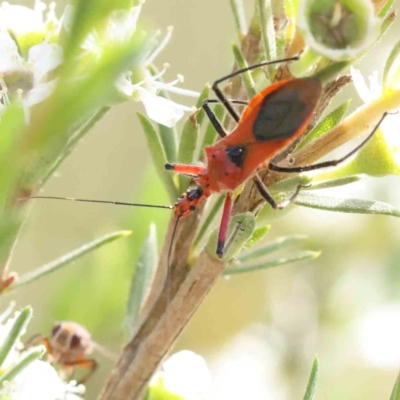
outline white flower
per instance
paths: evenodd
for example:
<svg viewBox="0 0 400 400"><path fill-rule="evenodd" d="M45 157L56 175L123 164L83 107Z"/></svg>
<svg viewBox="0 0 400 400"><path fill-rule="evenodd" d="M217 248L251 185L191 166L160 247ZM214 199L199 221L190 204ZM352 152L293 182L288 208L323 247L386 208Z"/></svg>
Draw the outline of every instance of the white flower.
<svg viewBox="0 0 400 400"><path fill-rule="evenodd" d="M155 374L150 383L150 393L152 387L162 387L164 391L180 397L185 400L201 400L206 398L211 386L211 375L207 367L205 360L200 356L190 351L184 350L172 355L163 365L162 371Z"/></svg>
<svg viewBox="0 0 400 400"><path fill-rule="evenodd" d="M378 71L376 71L368 77L369 83L368 86L360 71L352 67L350 70L354 85L361 99L366 103L376 99L383 95L383 88L379 81ZM400 136L398 133L398 127L400 123L400 113L389 115L385 118L380 127L383 133L383 137L391 153L396 164L400 166Z"/></svg>
<svg viewBox="0 0 400 400"><path fill-rule="evenodd" d="M394 304L380 307L367 313L357 320L354 327L354 343L356 343L357 349L364 362L369 366L383 368L398 368L400 361L400 349L399 345L400 327L400 304Z"/></svg>
<svg viewBox="0 0 400 400"><path fill-rule="evenodd" d="M168 43L172 35L172 27L168 27L166 36L159 42L160 32L157 32L152 38L153 47L142 62L144 78L139 82L132 82L131 71L124 72L117 80L115 84L117 90L124 96L142 102L149 118L156 122L164 125L170 127L174 125L184 116L185 112L192 112L194 108L181 105L173 101L160 96L158 92L163 91L196 98L200 95L198 92L182 89L175 86L183 81L183 77L179 74L177 79L169 83L158 82L167 69L165 65L161 72L155 75L151 74L147 67L153 63L155 59ZM89 34L84 41L81 47L87 52L94 55L97 59L100 57L104 49L114 45L121 45L129 43L136 31L137 23L144 0L140 4L128 10L118 10L113 12L108 19L105 30L101 32L96 31Z"/></svg>
<svg viewBox="0 0 400 400"><path fill-rule="evenodd" d="M27 49L28 56L23 57L14 38L8 33L11 32L17 37L24 34L42 32L50 38L51 33L47 34L46 25L52 23L53 27L59 24L54 15L54 6L51 6L46 18L42 15L46 7L40 0L36 0L34 9L21 6L12 6L5 2L0 5L0 97L1 103L0 112L4 111L7 105L15 99L22 101L25 113L26 119L29 120L30 107L42 101L50 95L56 83L55 78L49 78L49 73L59 66L63 60L63 54L62 47L55 43L50 43L45 40Z"/></svg>
<svg viewBox="0 0 400 400"><path fill-rule="evenodd" d="M1 3L0 8L0 31L10 31L17 36L35 32L47 32L48 27L54 28L59 27L59 22L55 16L55 4L53 1L50 5L49 10L45 16L43 14L47 7L41 0L36 0L33 9L19 5L11 5L6 2Z"/></svg>
<svg viewBox="0 0 400 400"><path fill-rule="evenodd" d="M11 396L10 400L31 400L35 399L46 400L66 400L81 399L73 393L69 393L70 390L75 390L71 386L66 384L61 380L56 371L49 363L40 360L36 360L22 371L9 386Z"/></svg>

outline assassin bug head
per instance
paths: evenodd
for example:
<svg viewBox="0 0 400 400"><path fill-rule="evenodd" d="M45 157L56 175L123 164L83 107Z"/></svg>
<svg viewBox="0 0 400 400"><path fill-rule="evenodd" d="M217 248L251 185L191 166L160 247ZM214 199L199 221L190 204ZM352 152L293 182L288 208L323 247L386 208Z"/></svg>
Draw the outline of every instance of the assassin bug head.
<svg viewBox="0 0 400 400"><path fill-rule="evenodd" d="M199 187L190 188L180 197L174 207L175 208L174 213L175 217L179 218L187 216L194 212L198 206L200 204L206 199L202 187L198 186Z"/></svg>

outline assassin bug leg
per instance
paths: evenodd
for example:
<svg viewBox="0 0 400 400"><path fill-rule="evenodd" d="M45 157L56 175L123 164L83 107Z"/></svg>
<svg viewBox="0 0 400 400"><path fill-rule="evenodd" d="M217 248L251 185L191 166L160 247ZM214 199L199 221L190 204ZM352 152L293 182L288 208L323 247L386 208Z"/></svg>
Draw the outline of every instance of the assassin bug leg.
<svg viewBox="0 0 400 400"><path fill-rule="evenodd" d="M245 68L239 69L230 74L227 75L217 80L213 83L212 88L218 98L235 121L239 122L240 118L239 116L221 90L218 86L222 82L227 80L244 72L248 71L264 66L285 62L298 60L299 58L297 55L296 57L278 60L272 61L268 61L253 65Z"/></svg>
<svg viewBox="0 0 400 400"><path fill-rule="evenodd" d="M277 172L292 173L297 173L315 170L322 168L331 167L335 166L339 164L347 159L353 155L365 145L373 136L378 129L381 124L388 114L388 112L385 112L380 119L373 129L363 141L352 150L344 156L338 159L324 162L317 163L312 165L296 167L281 167L277 165L270 163L268 167L269 169Z"/></svg>
<svg viewBox="0 0 400 400"><path fill-rule="evenodd" d="M274 199L258 175L253 176L253 180L259 192L264 199L264 200L270 204L273 209L280 210L286 208L289 204L293 202L300 192L302 188L308 187L308 185L300 185L302 184L297 185L295 191L291 197L283 202L278 204Z"/></svg>
<svg viewBox="0 0 400 400"><path fill-rule="evenodd" d="M216 131L221 138L227 137L227 133L221 124L216 117L215 113L210 109L209 104L212 103L220 103L220 101L216 99L205 99L202 106L210 121ZM230 100L227 100L231 103L235 104L246 105L249 103L245 101L235 100L228 99Z"/></svg>
<svg viewBox="0 0 400 400"><path fill-rule="evenodd" d="M221 222L219 230L217 248L216 254L220 257L222 257L224 253L225 244L228 230L232 207L232 197L229 193L226 195Z"/></svg>

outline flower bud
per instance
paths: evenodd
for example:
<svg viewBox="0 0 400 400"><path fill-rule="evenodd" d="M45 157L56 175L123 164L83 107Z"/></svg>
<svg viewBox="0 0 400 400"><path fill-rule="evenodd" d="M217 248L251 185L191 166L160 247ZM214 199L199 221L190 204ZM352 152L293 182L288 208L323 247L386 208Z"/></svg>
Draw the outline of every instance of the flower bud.
<svg viewBox="0 0 400 400"><path fill-rule="evenodd" d="M379 33L379 20L375 17L373 6L371 0L302 0L299 9L299 14L298 23L304 37L305 41L312 50L335 61L353 59L359 54L371 46L378 37Z"/></svg>

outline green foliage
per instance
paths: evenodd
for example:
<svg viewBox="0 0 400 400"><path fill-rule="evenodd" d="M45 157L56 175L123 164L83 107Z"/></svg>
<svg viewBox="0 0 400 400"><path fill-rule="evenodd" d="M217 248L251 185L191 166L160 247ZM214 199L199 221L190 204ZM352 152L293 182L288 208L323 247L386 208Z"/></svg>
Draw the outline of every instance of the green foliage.
<svg viewBox="0 0 400 400"><path fill-rule="evenodd" d="M177 190L173 182L172 177L165 169L165 165L167 161L165 154L163 150L162 145L154 128L148 119L142 114L138 113L138 117L141 124L147 140L148 148L149 148L153 163L158 174L160 178L163 182L166 189L169 195L171 203L175 200L177 196Z"/></svg>
<svg viewBox="0 0 400 400"><path fill-rule="evenodd" d="M132 337L135 330L136 324L140 314L140 311L145 301L158 266L158 253L156 231L155 225L151 225L149 233L142 247L132 280L128 300L125 322L129 337Z"/></svg>
<svg viewBox="0 0 400 400"><path fill-rule="evenodd" d="M303 192L296 198L295 203L302 206L312 208L328 211L332 211L348 213L365 214L375 214L400 217L400 210L386 203L377 201L349 198L344 198L323 196L310 193Z"/></svg>
<svg viewBox="0 0 400 400"><path fill-rule="evenodd" d="M306 400L313 400L314 398L319 372L319 363L318 358L315 358L312 367L310 375L305 394L303 399Z"/></svg>
<svg viewBox="0 0 400 400"><path fill-rule="evenodd" d="M313 140L321 136L336 126L342 119L347 110L349 105L350 105L351 99L345 100L345 102L330 113L321 121L317 125L306 137L304 140L302 140L297 149L300 149Z"/></svg>
<svg viewBox="0 0 400 400"><path fill-rule="evenodd" d="M112 242L117 239L126 237L130 235L131 231L119 231L103 236L72 251L53 261L25 274L18 279L14 284L10 286L9 290L14 290L26 285L54 272L70 264L86 254Z"/></svg>
<svg viewBox="0 0 400 400"><path fill-rule="evenodd" d="M0 345L0 366L3 366L4 363L11 350L15 344L26 330L28 324L32 317L33 312L31 307L27 306L22 310L13 322L13 324L5 337Z"/></svg>

